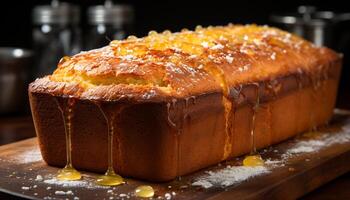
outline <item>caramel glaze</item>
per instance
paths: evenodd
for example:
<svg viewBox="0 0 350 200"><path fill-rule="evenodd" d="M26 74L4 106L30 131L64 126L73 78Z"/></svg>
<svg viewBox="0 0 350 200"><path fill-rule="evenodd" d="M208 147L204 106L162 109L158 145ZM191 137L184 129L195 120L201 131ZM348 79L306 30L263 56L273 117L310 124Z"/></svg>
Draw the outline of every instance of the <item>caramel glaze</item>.
<svg viewBox="0 0 350 200"><path fill-rule="evenodd" d="M188 106L188 99L185 99L185 107L181 109L179 109L179 104L177 104L177 100L176 99L172 99L171 104L169 101L167 104L167 120L168 124L172 129L173 127L173 135L175 143L174 147L174 151L176 167L176 174L180 174L181 166L180 167L181 161L181 135L183 131L184 124L187 116L184 111ZM172 114L176 114L174 113L179 111L184 112L179 115L183 117L175 122L176 119L172 119ZM180 179L181 181L181 176L177 176L179 181Z"/></svg>
<svg viewBox="0 0 350 200"><path fill-rule="evenodd" d="M181 145L181 134L183 134L185 132L184 127L187 127L191 120L190 111L189 112L190 107L196 104L196 97L194 96L190 96L192 97L185 98L185 101L184 108L180 110L182 110L182 112L181 116L183 116L181 121L180 128L178 132L177 139L177 150L178 154L177 159L177 174L181 174L181 165L179 164L183 163L181 161L182 150ZM178 176L178 180L181 180L181 178L182 177Z"/></svg>
<svg viewBox="0 0 350 200"><path fill-rule="evenodd" d="M124 106L120 106L117 110L110 110L104 106L101 102L94 102L101 112L104 117L106 121L107 127L107 150L108 148L107 155L108 165L107 170L104 175L98 177L96 181L97 184L105 186L114 186L118 185L123 184L125 183L124 179L119 175L115 173L114 166L114 141L118 141L116 145L119 150L120 145L118 137L115 132L115 128L116 118L120 113L123 110ZM119 151L118 152L118 156L120 156Z"/></svg>
<svg viewBox="0 0 350 200"><path fill-rule="evenodd" d="M256 114L258 111L260 105L259 90L259 86L258 84L254 86L256 86L256 91L255 89L256 95L256 100L253 102L252 103L251 107L253 114L252 118L250 131L251 141L251 152L249 152L253 155L256 154L255 136L255 128Z"/></svg>
<svg viewBox="0 0 350 200"><path fill-rule="evenodd" d="M75 99L72 98L62 99L55 97L55 100L60 111L61 112L64 125L65 134L66 148L66 163L65 167L61 170L59 172L57 176L58 180L77 180L81 179L81 175L73 166L71 153L72 149L71 150L72 143L71 139L72 131L72 119L74 115L74 111L73 108L75 103Z"/></svg>
<svg viewBox="0 0 350 200"><path fill-rule="evenodd" d="M171 127L173 131L174 142L175 144L173 150L174 148L174 156L176 167L176 174L183 174L181 173L182 167L181 169L182 157L183 149L181 148L182 134L186 134L186 130L184 129L191 120L190 111L191 106L195 105L196 103L196 98L198 97L192 96L179 100L176 99L172 99L171 103L169 102L165 105L167 105L167 120L169 127ZM181 176L177 176L177 180L181 180ZM176 117L176 116L180 116L181 117Z"/></svg>
<svg viewBox="0 0 350 200"><path fill-rule="evenodd" d="M182 128L180 123L174 120L176 120L177 119L173 119L172 115L177 107L176 105L177 101L176 99L172 99L172 101L167 103L166 105L167 107L167 122L169 126L173 129L173 135L175 143L174 148L173 146L175 158L174 156L174 158L176 163L176 174L179 174L180 166L181 152L180 151L180 133L182 132Z"/></svg>
<svg viewBox="0 0 350 200"><path fill-rule="evenodd" d="M66 157L67 161L66 165L63 169L59 171L57 178L60 180L77 180L81 179L81 174L74 167L72 161L71 150L71 146L72 122L72 117L74 116L74 112L73 108L75 103L75 99L68 97L62 98L58 97L54 97L58 107L62 115L65 130L66 152ZM114 126L116 117L124 107L124 106L119 107L117 111L111 110L113 111L106 110L102 103L100 102L93 101L101 112L106 121L107 129L107 142L108 156L107 158L108 162L108 166L107 170L105 174L97 178L96 182L101 185L108 186L114 186L126 183L122 177L115 173L114 166L113 158L114 152L113 153L114 145L114 138L119 138L115 136L115 128ZM117 139L117 146L119 149L119 140Z"/></svg>
<svg viewBox="0 0 350 200"><path fill-rule="evenodd" d="M330 66L323 66L320 71L317 72L317 76L311 76L306 73L301 72L283 77L281 77L271 80L242 85L237 87L231 88L232 102L233 106L232 113L230 121L234 121L235 109L239 107L247 104L251 107L253 112L251 126L251 155L256 155L255 136L255 122L256 112L260 109L266 109L259 105L264 103L281 97L296 89L300 90L305 87L311 86L315 91L319 89L323 81L329 79L336 79L337 72ZM310 114L312 123L315 123L314 114L312 113ZM313 126L310 131L316 130L316 126ZM316 101L320 101L320 99L316 99L314 95L312 97ZM267 113L272 114L269 109ZM226 154L224 147L224 155ZM258 160L262 158L257 155L259 158ZM301 101L296 103L302 103ZM270 115L265 117L271 117ZM235 133L231 133L231 135Z"/></svg>

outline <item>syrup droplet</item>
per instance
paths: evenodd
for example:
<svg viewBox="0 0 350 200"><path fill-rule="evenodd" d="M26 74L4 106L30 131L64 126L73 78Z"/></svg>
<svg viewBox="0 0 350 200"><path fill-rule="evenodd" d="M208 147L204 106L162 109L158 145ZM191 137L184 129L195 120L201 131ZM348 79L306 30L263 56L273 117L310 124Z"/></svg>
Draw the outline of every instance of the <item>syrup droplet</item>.
<svg viewBox="0 0 350 200"><path fill-rule="evenodd" d="M131 35L127 37L127 40L134 40L138 39L136 36L132 35Z"/></svg>
<svg viewBox="0 0 350 200"><path fill-rule="evenodd" d="M119 40L113 40L108 44L111 46L116 46L121 43L120 42Z"/></svg>
<svg viewBox="0 0 350 200"><path fill-rule="evenodd" d="M124 179L119 175L114 172L114 170L109 170L104 174L106 175L99 176L96 181L97 184L105 186L115 186L120 185L125 183Z"/></svg>
<svg viewBox="0 0 350 200"><path fill-rule="evenodd" d="M180 32L186 32L190 30L186 28L184 28L180 30L182 31Z"/></svg>
<svg viewBox="0 0 350 200"><path fill-rule="evenodd" d="M151 186L145 185L140 185L142 186L138 186L135 190L135 194L137 197L148 198L153 197L154 195L154 190Z"/></svg>
<svg viewBox="0 0 350 200"><path fill-rule="evenodd" d="M243 166L247 166L251 167L262 166L264 165L264 161L260 155L249 155L245 157L243 161Z"/></svg>
<svg viewBox="0 0 350 200"><path fill-rule="evenodd" d="M65 167L59 171L58 176L57 174L57 179L63 181L70 181L77 180L81 179L81 174L71 166L67 166Z"/></svg>
<svg viewBox="0 0 350 200"><path fill-rule="evenodd" d="M195 27L195 31L199 31L203 29L204 28L200 25L198 25Z"/></svg>
<svg viewBox="0 0 350 200"><path fill-rule="evenodd" d="M58 66L60 66L64 64L65 62L70 60L72 58L68 56L65 56L61 58L58 64Z"/></svg>
<svg viewBox="0 0 350 200"><path fill-rule="evenodd" d="M148 35L150 36L154 36L158 34L156 31L152 30L153 31L149 31Z"/></svg>
<svg viewBox="0 0 350 200"><path fill-rule="evenodd" d="M171 31L169 30L164 30L163 33L165 35L171 35Z"/></svg>

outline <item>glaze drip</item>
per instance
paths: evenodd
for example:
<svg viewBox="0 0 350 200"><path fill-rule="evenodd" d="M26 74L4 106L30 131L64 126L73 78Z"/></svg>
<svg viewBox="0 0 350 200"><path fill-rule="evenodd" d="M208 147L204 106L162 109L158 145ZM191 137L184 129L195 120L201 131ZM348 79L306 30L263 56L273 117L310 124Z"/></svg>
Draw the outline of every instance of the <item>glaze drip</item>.
<svg viewBox="0 0 350 200"><path fill-rule="evenodd" d="M176 173L175 171L178 180L181 180L181 176L178 175L181 174L181 136L183 131L183 127L185 122L186 117L185 110L187 109L188 103L188 99L185 99L184 106L182 109L177 109L177 104L176 106L177 102L180 107L181 103L178 103L176 99L172 99L171 104L169 101L167 104L167 120L169 125L174 131L173 135L175 143L174 148L175 159L176 167ZM174 119L173 120L169 113L175 113L175 117L177 112L179 112L179 111L183 112L178 116L182 116L182 119L177 119L179 118Z"/></svg>
<svg viewBox="0 0 350 200"><path fill-rule="evenodd" d="M72 163L71 148L72 143L71 141L72 127L72 122L71 122L73 115L73 109L75 102L76 101L72 98L68 98L67 100L63 99L64 102L60 102L60 101L57 96L56 98L55 96L55 100L60 111L61 112L64 124L65 133L66 149L66 165L63 169L58 172L57 179L60 180L77 180L81 179L81 174L74 168Z"/></svg>
<svg viewBox="0 0 350 200"><path fill-rule="evenodd" d="M114 124L115 120L116 114L118 114L120 110L119 109L117 113L113 113L111 114L109 113L104 111L104 110L100 104L96 103L96 104L100 110L104 117L107 123L108 136L108 164L108 168L105 174L97 178L96 183L100 185L107 186L115 186L120 185L125 183L124 179L119 175L115 173L113 159L113 144L115 132Z"/></svg>
<svg viewBox="0 0 350 200"><path fill-rule="evenodd" d="M257 152L255 140L256 118L257 113L259 108L260 108L260 94L259 90L260 88L259 84L254 84L254 85L256 88L256 99L252 106L252 110L253 112L250 130L251 144L251 146L250 155L246 156L244 160L243 161L243 165L246 166L252 166L252 167L256 166L260 166L264 165L264 161L261 157Z"/></svg>
<svg viewBox="0 0 350 200"><path fill-rule="evenodd" d="M176 128L177 128L177 124L172 120L170 115L171 111L172 108L176 108L175 107L177 101L176 99L172 99L172 100L171 104L169 101L167 104L167 122L171 127Z"/></svg>
<svg viewBox="0 0 350 200"><path fill-rule="evenodd" d="M256 113L257 113L260 106L260 99L259 88L259 84L254 84L254 85L256 88L256 101L253 103L252 108L253 114L252 118L250 131L251 141L251 155L257 154L256 153L255 135L256 117Z"/></svg>
<svg viewBox="0 0 350 200"><path fill-rule="evenodd" d="M209 74L216 80L218 81L222 90L222 104L224 109L225 129L225 139L223 151L223 155L222 160L224 160L228 158L232 150L231 137L232 136L231 125L232 124L230 120L232 113L231 113L233 105L232 101L230 97L230 89L225 76L223 69L218 66L216 66L214 61L210 61L205 65L204 70Z"/></svg>

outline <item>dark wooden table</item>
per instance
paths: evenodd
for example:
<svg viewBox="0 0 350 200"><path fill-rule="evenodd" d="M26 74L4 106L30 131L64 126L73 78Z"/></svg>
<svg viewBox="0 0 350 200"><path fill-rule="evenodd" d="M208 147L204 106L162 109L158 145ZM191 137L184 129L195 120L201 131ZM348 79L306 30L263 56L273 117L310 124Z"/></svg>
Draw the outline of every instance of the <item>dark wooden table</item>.
<svg viewBox="0 0 350 200"><path fill-rule="evenodd" d="M0 119L0 145L3 145L35 136L35 132L34 127L31 116L14 116L6 117L2 116ZM347 188L350 188L350 173L348 173L332 181L310 193L300 199L306 200L333 199L350 199L350 190ZM0 199L15 199L17 198L3 193L0 193Z"/></svg>

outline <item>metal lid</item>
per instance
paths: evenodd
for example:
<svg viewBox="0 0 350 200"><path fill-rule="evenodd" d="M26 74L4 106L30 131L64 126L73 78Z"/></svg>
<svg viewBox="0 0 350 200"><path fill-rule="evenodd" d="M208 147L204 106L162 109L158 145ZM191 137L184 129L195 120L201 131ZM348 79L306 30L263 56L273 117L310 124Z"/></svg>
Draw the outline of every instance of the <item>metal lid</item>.
<svg viewBox="0 0 350 200"><path fill-rule="evenodd" d="M325 25L331 24L337 21L337 16L334 12L330 11L317 11L316 7L312 6L299 6L297 10L297 12L284 14L275 14L270 16L271 21L281 24L294 25L318 26L327 26Z"/></svg>
<svg viewBox="0 0 350 200"><path fill-rule="evenodd" d="M111 1L107 0L105 4L106 5L102 5L92 6L88 8L88 23L92 25L104 24L121 25L128 24L132 24L134 17L134 11L132 6L128 5L116 4L112 4Z"/></svg>
<svg viewBox="0 0 350 200"><path fill-rule="evenodd" d="M319 11L312 13L312 18L316 19L329 20L335 20L336 16L336 14L334 12L330 11Z"/></svg>
<svg viewBox="0 0 350 200"><path fill-rule="evenodd" d="M301 15L297 13L286 13L282 15L278 14L275 14L270 16L270 20L276 23L283 24L301 24L303 23L303 19Z"/></svg>
<svg viewBox="0 0 350 200"><path fill-rule="evenodd" d="M43 5L34 7L33 11L32 12L32 17L33 23L38 25L43 24L59 24L63 25L72 24L78 24L80 20L80 11L79 7L68 3L60 3L56 0L52 1L51 5Z"/></svg>
<svg viewBox="0 0 350 200"><path fill-rule="evenodd" d="M271 21L282 24L291 24L289 25L296 24L303 24L306 22L304 21L309 21L312 17L311 15L316 11L316 7L303 5L298 7L297 12L290 13L276 14L270 16Z"/></svg>
<svg viewBox="0 0 350 200"><path fill-rule="evenodd" d="M0 59L3 60L16 58L17 59L21 58L25 58L32 57L33 56L33 52L31 50L14 47L0 47Z"/></svg>

